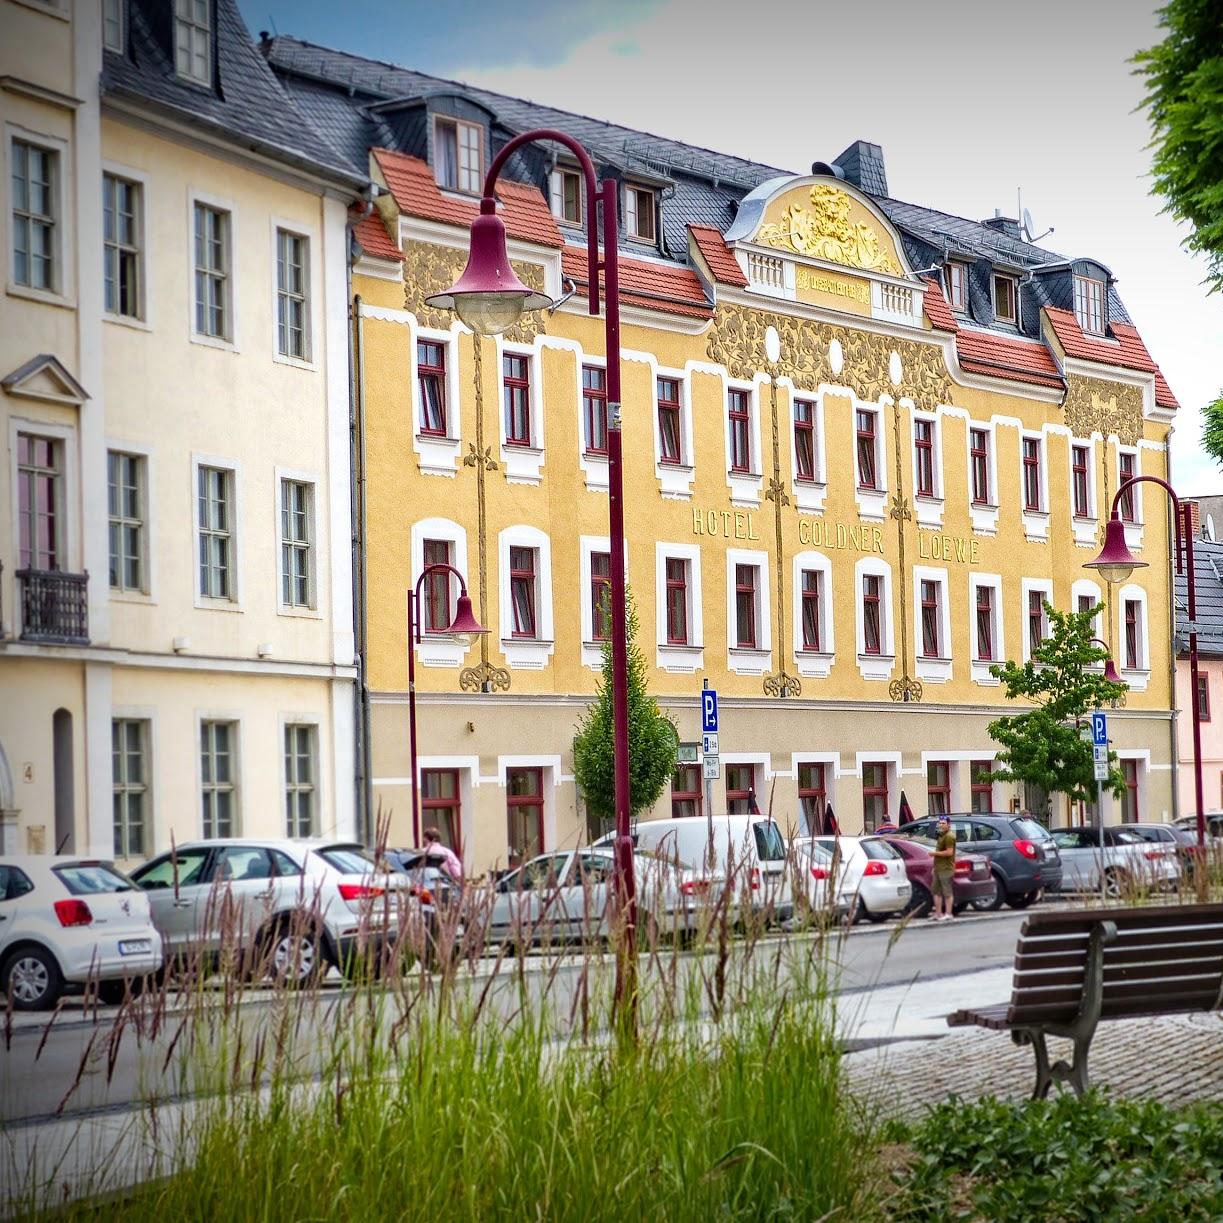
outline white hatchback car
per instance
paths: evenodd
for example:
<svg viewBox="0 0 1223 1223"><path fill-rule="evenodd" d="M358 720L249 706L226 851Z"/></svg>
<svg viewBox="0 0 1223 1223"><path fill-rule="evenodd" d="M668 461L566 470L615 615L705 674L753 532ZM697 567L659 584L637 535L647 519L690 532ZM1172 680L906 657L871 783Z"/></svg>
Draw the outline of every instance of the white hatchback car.
<svg viewBox="0 0 1223 1223"><path fill-rule="evenodd" d="M854 923L863 918L878 921L900 913L909 903L911 889L903 857L880 836L821 837L796 839L793 843L795 850L809 859L813 908L827 903L827 887L831 882L836 910L847 913Z"/></svg>
<svg viewBox="0 0 1223 1223"><path fill-rule="evenodd" d="M127 983L157 971L162 966L162 938L152 923L149 900L109 862L68 856L32 855L0 858L0 995L10 999L15 1010L51 1009L64 992L96 983L99 998L107 1003L121 1001Z"/></svg>

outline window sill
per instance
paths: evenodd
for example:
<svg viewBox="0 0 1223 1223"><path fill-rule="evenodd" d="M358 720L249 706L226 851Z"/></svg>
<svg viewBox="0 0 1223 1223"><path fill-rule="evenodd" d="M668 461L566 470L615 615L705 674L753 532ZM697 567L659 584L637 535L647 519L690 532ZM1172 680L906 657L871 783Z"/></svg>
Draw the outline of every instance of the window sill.
<svg viewBox="0 0 1223 1223"><path fill-rule="evenodd" d="M241 613L243 609L237 599L215 598L196 594L193 605L198 609L222 612Z"/></svg>
<svg viewBox="0 0 1223 1223"><path fill-rule="evenodd" d="M797 510L801 513L823 514L827 487L824 481L794 479L792 485L793 495Z"/></svg>
<svg viewBox="0 0 1223 1223"><path fill-rule="evenodd" d="M918 678L925 682L940 683L948 682L952 676L952 659L948 657L920 656L915 659L915 670Z"/></svg>
<svg viewBox="0 0 1223 1223"><path fill-rule="evenodd" d="M544 460L544 449L519 442L502 441L501 456L505 467L506 479L510 483L537 485L541 482L541 473Z"/></svg>
<svg viewBox="0 0 1223 1223"><path fill-rule="evenodd" d="M448 635L425 633L420 642L413 645L422 666L456 668L462 664L467 651L470 647L460 644Z"/></svg>
<svg viewBox="0 0 1223 1223"><path fill-rule="evenodd" d="M978 659L971 662L971 677L973 682L981 686L999 686L1002 681L990 673L991 666L997 665L996 660L984 660Z"/></svg>
<svg viewBox="0 0 1223 1223"><path fill-rule="evenodd" d="M422 474L445 476L453 478L457 472L461 443L459 437L450 437L445 435L417 432L414 436L414 448L418 457L418 463Z"/></svg>
<svg viewBox="0 0 1223 1223"><path fill-rule="evenodd" d="M866 488L859 485L855 491L855 496L860 518L865 520L883 522L886 518L887 488Z"/></svg>
<svg viewBox="0 0 1223 1223"><path fill-rule="evenodd" d="M862 678L867 680L886 681L890 679L895 663L895 654L886 653L873 654L860 652L857 655L857 664Z"/></svg>
<svg viewBox="0 0 1223 1223"><path fill-rule="evenodd" d="M831 651L800 649L795 651L795 661L800 676L804 678L825 678L830 674L831 668L835 660L835 653Z"/></svg>
<svg viewBox="0 0 1223 1223"><path fill-rule="evenodd" d="M541 670L547 666L549 658L554 652L555 642L538 638L513 637L501 640L502 653L511 668Z"/></svg>
<svg viewBox="0 0 1223 1223"><path fill-rule="evenodd" d="M727 651L727 665L729 670L741 675L758 676L764 675L772 666L772 650L754 647L740 646L730 646Z"/></svg>
<svg viewBox="0 0 1223 1223"><path fill-rule="evenodd" d="M932 528L941 528L943 524L945 502L943 497L933 494L919 493L914 496L914 507L917 525L921 527Z"/></svg>
<svg viewBox="0 0 1223 1223"><path fill-rule="evenodd" d="M694 467L681 461L671 461L658 459L656 463L656 475L659 482L663 499L680 500L692 500L692 484L694 476Z"/></svg>
<svg viewBox="0 0 1223 1223"><path fill-rule="evenodd" d="M133 590L125 590L110 588L109 593L109 598L112 603L123 603L133 605L157 606L157 600L148 592Z"/></svg>
<svg viewBox="0 0 1223 1223"><path fill-rule="evenodd" d="M986 536L995 536L997 532L997 525L1000 511L1000 507L992 503L974 502L969 505L970 517L974 534Z"/></svg>
<svg viewBox="0 0 1223 1223"><path fill-rule="evenodd" d="M128 328L134 330L148 333L153 331L151 324L144 318L129 316L106 312L103 316L103 322Z"/></svg>
<svg viewBox="0 0 1223 1223"><path fill-rule="evenodd" d="M206 335L192 331L189 336L190 342L208 348L238 354L240 350L234 341Z"/></svg>
<svg viewBox="0 0 1223 1223"><path fill-rule="evenodd" d="M76 302L74 298L56 292L20 285L10 281L5 288L8 295L64 309L76 310Z"/></svg>
<svg viewBox="0 0 1223 1223"><path fill-rule="evenodd" d="M732 505L741 508L759 508L761 501L761 494L763 478L761 474L757 473L727 470L727 485L730 491L730 501Z"/></svg>
<svg viewBox="0 0 1223 1223"><path fill-rule="evenodd" d="M1026 540L1037 542L1047 542L1049 534L1050 513L1045 510L1033 510L1025 509L1020 512Z"/></svg>
<svg viewBox="0 0 1223 1223"><path fill-rule="evenodd" d="M1137 692L1142 692L1147 689L1151 672L1145 668L1135 668L1121 667L1121 677L1131 690Z"/></svg>
<svg viewBox="0 0 1223 1223"><path fill-rule="evenodd" d="M659 670L677 674L693 674L703 668L703 646L699 644L656 643L656 664Z"/></svg>
<svg viewBox="0 0 1223 1223"><path fill-rule="evenodd" d="M295 357L277 352L272 355L274 363L309 372L318 372L318 366L313 360Z"/></svg>
<svg viewBox="0 0 1223 1223"><path fill-rule="evenodd" d="M319 620L323 619L323 612L318 607L307 607L278 604L277 609L277 615L289 618L312 619Z"/></svg>

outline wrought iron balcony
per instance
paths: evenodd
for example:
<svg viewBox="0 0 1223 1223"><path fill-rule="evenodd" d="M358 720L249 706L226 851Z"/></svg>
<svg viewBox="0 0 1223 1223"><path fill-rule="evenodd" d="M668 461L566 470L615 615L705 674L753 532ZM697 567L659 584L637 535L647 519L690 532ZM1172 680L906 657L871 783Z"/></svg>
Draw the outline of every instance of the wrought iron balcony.
<svg viewBox="0 0 1223 1223"><path fill-rule="evenodd" d="M52 570L24 569L16 571L20 594L21 616L21 640L61 644L89 644L87 595L88 574Z"/></svg>

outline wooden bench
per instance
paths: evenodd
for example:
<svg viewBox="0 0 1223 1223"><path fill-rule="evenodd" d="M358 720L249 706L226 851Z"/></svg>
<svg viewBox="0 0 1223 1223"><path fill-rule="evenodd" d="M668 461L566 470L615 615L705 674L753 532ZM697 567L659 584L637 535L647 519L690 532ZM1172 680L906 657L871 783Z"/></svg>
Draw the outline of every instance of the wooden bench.
<svg viewBox="0 0 1223 1223"><path fill-rule="evenodd" d="M1067 1082L1079 1096L1088 1088L1088 1052L1099 1021L1153 1015L1209 1012L1223 1005L1223 904L1032 913L1021 929L1015 957L1013 991L1009 1003L958 1011L946 1017L949 1027L974 1026L1009 1032L1016 1045L1032 1045L1036 1063L1036 1083L1033 1098L1045 1098L1054 1082ZM1049 1063L1046 1036L1064 1037L1074 1042L1073 1063Z"/></svg>

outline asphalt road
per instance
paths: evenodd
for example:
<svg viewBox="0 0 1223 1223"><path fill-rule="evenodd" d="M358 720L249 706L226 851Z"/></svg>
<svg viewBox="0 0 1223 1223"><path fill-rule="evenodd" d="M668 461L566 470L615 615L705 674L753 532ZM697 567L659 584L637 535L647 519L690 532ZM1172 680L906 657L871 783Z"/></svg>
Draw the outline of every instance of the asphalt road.
<svg viewBox="0 0 1223 1223"><path fill-rule="evenodd" d="M224 1021L220 987L192 1014L167 1011L156 1028L138 1009L130 1022L116 1024L114 1009L88 1014L77 1004L69 1004L53 1019L26 1017L0 1033L0 1124L127 1106L137 1102L172 1099L216 1088L217 1077L233 1075L238 1083L250 1078L252 1062L291 1027L297 1072L309 1077L325 1062L340 1028L351 1020L352 993L337 986L288 1000L254 993ZM1004 911L996 915L966 916L949 923L922 922L859 928L830 945L836 989L843 994L1002 967L1010 964L1023 914ZM486 991L488 1011L501 1022L512 1023L526 995L534 1001L547 996L557 1017L558 1036L567 1036L581 1009L574 1005L583 986L598 979L606 987L613 970L611 957L553 959L532 955L520 971L504 963L490 984L490 962L482 961L464 983L473 998ZM684 974L705 999L713 957L687 954L645 967L644 972ZM752 963L789 973L787 957L811 943L809 936L781 937L758 944ZM401 1013L397 999L388 1009L388 1024ZM742 944L735 944L734 956L744 957Z"/></svg>

